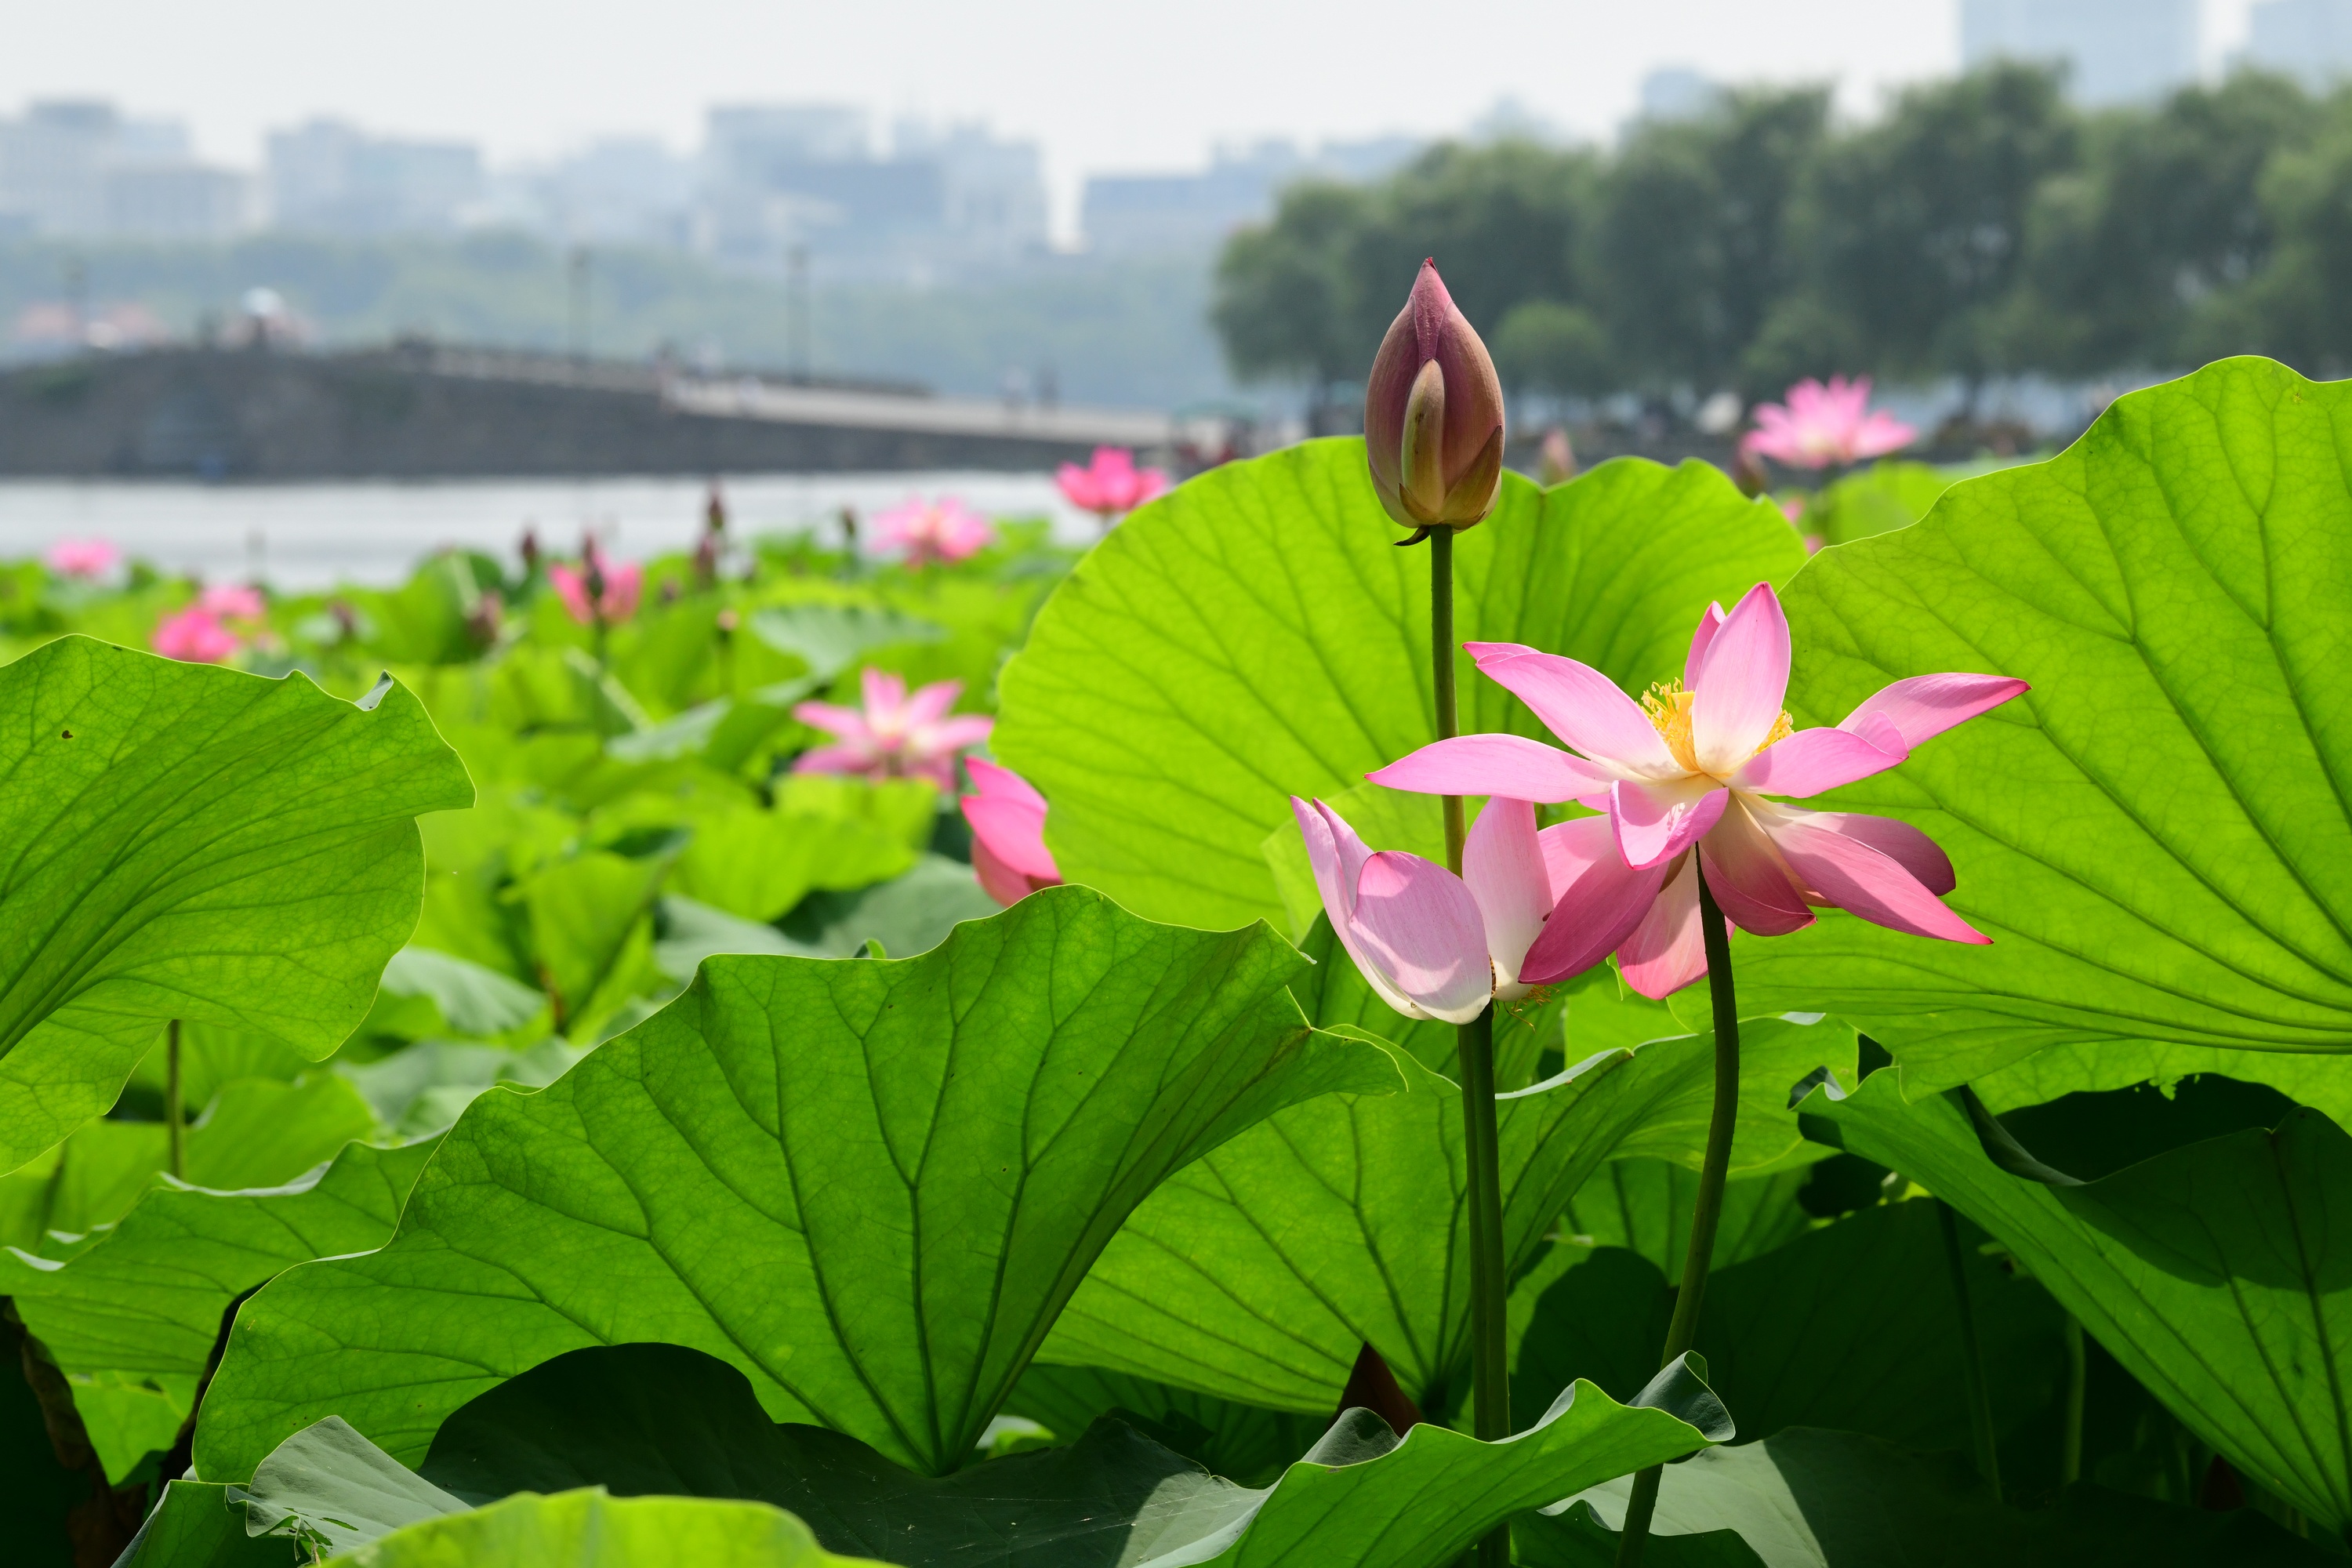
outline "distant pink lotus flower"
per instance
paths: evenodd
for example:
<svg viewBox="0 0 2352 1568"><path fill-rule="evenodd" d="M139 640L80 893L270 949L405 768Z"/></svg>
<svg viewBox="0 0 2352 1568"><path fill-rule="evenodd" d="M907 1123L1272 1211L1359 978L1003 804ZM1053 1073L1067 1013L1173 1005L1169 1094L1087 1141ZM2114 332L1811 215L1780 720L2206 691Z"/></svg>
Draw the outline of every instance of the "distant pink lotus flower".
<svg viewBox="0 0 2352 1568"><path fill-rule="evenodd" d="M995 530L988 518L954 497L942 497L934 502L910 497L904 504L877 514L874 520L878 540L886 546L905 550L909 563L950 563L964 559L992 542Z"/></svg>
<svg viewBox="0 0 2352 1568"><path fill-rule="evenodd" d="M863 711L822 702L803 702L793 709L796 720L836 736L839 743L805 752L793 765L795 772L861 774L870 777L922 777L931 779L944 794L954 791L957 753L986 738L992 730L993 719L979 715L948 716L963 686L959 679L926 685L909 695L901 676L870 668L862 672Z"/></svg>
<svg viewBox="0 0 2352 1568"><path fill-rule="evenodd" d="M1376 994L1405 1017L1470 1023L1493 1002L1515 1000L1533 989L1521 973L1554 905L1551 877L1530 802L1496 796L1479 815L1464 847L1462 877L1414 854L1370 851L1348 823L1326 804L1291 798L1327 915L1337 935Z"/></svg>
<svg viewBox="0 0 2352 1568"><path fill-rule="evenodd" d="M195 607L216 618L230 620L259 620L266 615L266 605L262 595L253 587L238 585L219 585L205 588L200 593Z"/></svg>
<svg viewBox="0 0 2352 1568"><path fill-rule="evenodd" d="M576 568L561 563L549 566L548 575L572 618L581 625L599 624L607 626L627 621L638 607L643 584L643 568L639 563L615 562L605 556L592 536L584 544L582 565Z"/></svg>
<svg viewBox="0 0 2352 1568"><path fill-rule="evenodd" d="M1916 430L1885 412L1868 410L1872 379L1832 376L1826 386L1812 378L1801 381L1787 391L1785 405L1764 404L1753 409L1757 428L1742 439L1741 447L1790 466L1815 469L1846 465L1901 449L1917 438Z"/></svg>
<svg viewBox="0 0 2352 1568"><path fill-rule="evenodd" d="M966 758L966 766L977 793L961 797L960 807L972 832L972 865L982 888L1000 903L1008 907L1039 888L1059 885L1063 879L1042 835L1047 809L1044 797L1024 780L1006 767L978 758Z"/></svg>
<svg viewBox="0 0 2352 1568"><path fill-rule="evenodd" d="M51 569L64 576L89 579L102 578L113 571L121 559L119 550L111 542L100 539L62 539L54 543L45 558Z"/></svg>
<svg viewBox="0 0 2352 1568"><path fill-rule="evenodd" d="M213 613L199 605L188 607L161 621L151 637L151 647L161 655L182 662L221 664L234 657L242 646L241 639Z"/></svg>
<svg viewBox="0 0 2352 1568"><path fill-rule="evenodd" d="M1080 509L1092 511L1107 522L1169 489L1168 474L1155 468L1136 468L1130 450L1111 447L1097 447L1087 468L1065 462L1057 470L1056 482L1066 499Z"/></svg>
<svg viewBox="0 0 2352 1568"><path fill-rule="evenodd" d="M1368 776L1389 787L1441 795L1496 795L1539 802L1576 801L1606 816L1570 820L1543 832L1544 854L1559 900L1526 956L1526 973L1543 984L1581 972L1614 950L1624 981L1648 996L1662 997L1706 973L1698 900L1699 867L1726 917L1756 935L1786 934L1813 922L1812 906L1841 908L1866 921L1912 934L1972 943L1989 942L1939 901L1957 883L1949 858L1921 831L1892 818L1786 806L1766 796L1808 797L1897 766L1926 741L2029 689L2024 681L1982 674L1936 674L1898 680L1864 700L1836 727L1795 731L1782 705L1790 663L1790 628L1773 590L1759 584L1727 615L1712 605L1696 631L1683 679L1661 684L1637 704L1601 673L1576 661L1512 644L1467 644L1481 671L1519 698L1579 755L1510 734L1480 734L1437 742Z"/></svg>

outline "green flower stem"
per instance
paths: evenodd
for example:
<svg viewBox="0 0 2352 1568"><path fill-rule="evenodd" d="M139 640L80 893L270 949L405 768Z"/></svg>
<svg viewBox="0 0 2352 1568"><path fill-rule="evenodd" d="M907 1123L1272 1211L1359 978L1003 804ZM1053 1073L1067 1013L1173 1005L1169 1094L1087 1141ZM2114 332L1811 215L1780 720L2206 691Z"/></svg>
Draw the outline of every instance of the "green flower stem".
<svg viewBox="0 0 2352 1568"><path fill-rule="evenodd" d="M1685 1262L1661 1365L1669 1364L1692 1348L1719 1222L1738 1108L1738 1012L1729 952L1728 929L1702 872L1695 865L1714 1020L1714 1099ZM1642 1561L1664 1468L1659 1466L1639 1472L1630 1496L1617 1559L1618 1568L1634 1568Z"/></svg>
<svg viewBox="0 0 2352 1568"><path fill-rule="evenodd" d="M169 1022L167 1033L165 1105L165 1121L167 1136L167 1169L174 1178L185 1178L185 1131L183 1101L182 1021L174 1017Z"/></svg>
<svg viewBox="0 0 2352 1568"><path fill-rule="evenodd" d="M2080 1479L2087 1384L2087 1355L2080 1321L2069 1314L2065 1319L2064 1336L2067 1353L2068 1373L2062 1429L2061 1485L2071 1485Z"/></svg>
<svg viewBox="0 0 2352 1568"><path fill-rule="evenodd" d="M1989 1385L1964 1268L1964 1258L1956 1216L1949 1205L1938 1197L1936 1203L1958 1313L1971 1432L1977 1468L1999 1501L2001 1487Z"/></svg>
<svg viewBox="0 0 2352 1568"><path fill-rule="evenodd" d="M1453 560L1454 529L1440 527L1429 533L1434 696L1437 739L1451 739L1459 734L1455 679ZM1448 868L1457 876L1461 874L1465 835L1464 804L1461 796L1442 796Z"/></svg>

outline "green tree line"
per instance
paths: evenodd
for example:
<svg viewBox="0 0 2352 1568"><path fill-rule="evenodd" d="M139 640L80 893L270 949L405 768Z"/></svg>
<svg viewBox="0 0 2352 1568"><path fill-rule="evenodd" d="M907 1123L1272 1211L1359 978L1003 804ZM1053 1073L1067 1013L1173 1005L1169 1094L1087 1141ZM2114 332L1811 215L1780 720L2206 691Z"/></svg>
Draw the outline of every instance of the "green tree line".
<svg viewBox="0 0 2352 1568"><path fill-rule="evenodd" d="M2317 98L2286 79L2245 72L2142 108L2085 112L2069 104L2057 69L2004 63L1903 91L1874 121L1837 123L1826 88L1732 89L1700 119L1639 123L1612 152L1529 144L1440 145L1382 184L1294 185L1269 223L1234 235L1219 259L1213 318L1233 370L1244 379L1302 381L1322 400L1359 382L1422 257L1434 255L1456 300L1486 335L1509 389L1560 395L1730 387L1760 397L1805 374L1868 372L1887 377L1983 379L2035 371L2063 377L2185 367L2234 353L2266 353L2316 376L2352 371L2352 90Z"/></svg>

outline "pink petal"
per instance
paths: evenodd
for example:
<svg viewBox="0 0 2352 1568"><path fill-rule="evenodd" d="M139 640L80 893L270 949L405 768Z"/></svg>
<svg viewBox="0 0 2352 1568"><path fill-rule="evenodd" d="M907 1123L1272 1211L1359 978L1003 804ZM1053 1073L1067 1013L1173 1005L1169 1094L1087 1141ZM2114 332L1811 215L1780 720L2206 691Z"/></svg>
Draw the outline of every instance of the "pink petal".
<svg viewBox="0 0 2352 1568"><path fill-rule="evenodd" d="M972 846L971 863L978 880L984 890L1000 904L1009 907L1034 889L1032 879L997 857L975 826L975 838Z"/></svg>
<svg viewBox="0 0 2352 1568"><path fill-rule="evenodd" d="M854 746L814 748L794 759L792 769L795 773L810 773L882 775L882 766L868 750Z"/></svg>
<svg viewBox="0 0 2352 1568"><path fill-rule="evenodd" d="M1396 851L1372 855L1361 868L1356 892L1353 925L1360 961L1367 960L1391 985L1432 1016L1456 1023L1468 1023L1483 1011L1494 994L1494 977L1478 907L1463 881L1443 868L1419 857Z"/></svg>
<svg viewBox="0 0 2352 1568"><path fill-rule="evenodd" d="M2023 680L1982 674L1945 673L1909 678L1893 682L1859 704L1837 727L1869 737L1863 721L1874 718L1892 726L1907 750L2031 689Z"/></svg>
<svg viewBox="0 0 2352 1568"><path fill-rule="evenodd" d="M1788 811L1763 819L1766 829L1792 870L1825 902L1878 924L1919 936L1980 944L1990 942L1948 909L1897 860L1822 822L1827 814Z"/></svg>
<svg viewBox="0 0 2352 1568"><path fill-rule="evenodd" d="M1813 923L1815 917L1770 841L1742 802L1735 800L1716 827L1700 843L1702 871L1725 915L1743 929L1759 935L1783 935Z"/></svg>
<svg viewBox="0 0 2352 1568"><path fill-rule="evenodd" d="M1555 903L1530 802L1496 795L1472 825L1464 847L1463 877L1482 918L1487 952L1493 959L1496 988L1516 984L1529 947L1542 931Z"/></svg>
<svg viewBox="0 0 2352 1568"><path fill-rule="evenodd" d="M1465 650L1473 656L1475 663L1482 668L1491 659L1537 654L1542 651L1528 646L1512 643L1483 642L1469 642L1463 645Z"/></svg>
<svg viewBox="0 0 2352 1568"><path fill-rule="evenodd" d="M1671 862L1638 871L1625 865L1606 817L1588 817L1563 823L1541 831L1538 837L1546 859L1548 880L1559 896L1546 923L1520 966L1520 979L1530 984L1549 984L1585 972L1622 944L1641 925L1667 879Z"/></svg>
<svg viewBox="0 0 2352 1568"><path fill-rule="evenodd" d="M1709 641L1695 689L1692 717L1693 747L1702 771L1727 778L1762 746L1782 712L1790 664L1790 639L1785 616L1769 584L1759 584L1741 598Z"/></svg>
<svg viewBox="0 0 2352 1568"><path fill-rule="evenodd" d="M1803 811L1782 807L1782 815L1801 815L1820 826L1861 843L1894 860L1931 892L1940 897L1950 893L1957 885L1956 873L1948 855L1924 831L1900 820L1863 814Z"/></svg>
<svg viewBox="0 0 2352 1568"><path fill-rule="evenodd" d="M1346 821L1318 800L1311 803L1293 795L1291 800L1325 910L1336 930L1346 939L1357 879L1370 853Z"/></svg>
<svg viewBox="0 0 2352 1568"><path fill-rule="evenodd" d="M976 796L961 799L960 807L973 834L977 866L977 850L984 846L993 858L1023 876L1057 883L1061 874L1043 838L1045 807L1013 798Z"/></svg>
<svg viewBox="0 0 2352 1568"><path fill-rule="evenodd" d="M880 721L885 714L894 714L905 705L906 692L903 678L891 672L869 667L861 672L861 690L866 711L871 720Z"/></svg>
<svg viewBox="0 0 2352 1568"><path fill-rule="evenodd" d="M916 690L906 702L904 722L909 730L930 724L950 711L963 689L961 679L950 679L927 685Z"/></svg>
<svg viewBox="0 0 2352 1568"><path fill-rule="evenodd" d="M1696 629L1686 659L1684 679L1685 689L1696 691L1706 652L1726 617L1719 602L1713 602L1707 608Z"/></svg>
<svg viewBox="0 0 2352 1568"><path fill-rule="evenodd" d="M1790 735L1750 758L1730 779L1731 787L1753 793L1802 798L1867 777L1903 763L1907 752L1888 752L1864 738L1843 729L1816 728Z"/></svg>
<svg viewBox="0 0 2352 1568"><path fill-rule="evenodd" d="M1034 806L1041 815L1046 809L1046 802L1040 793L1019 774L997 763L977 757L967 759L966 765L978 794L985 798L1001 798L1024 802Z"/></svg>
<svg viewBox="0 0 2352 1568"><path fill-rule="evenodd" d="M1685 858L1651 907L1645 919L1616 951L1622 977L1632 988L1654 999L1661 999L1704 976L1707 970L1700 918L1697 858Z"/></svg>
<svg viewBox="0 0 2352 1568"><path fill-rule="evenodd" d="M910 738L908 749L928 761L935 760L986 740L992 731L994 719L984 715L965 715L948 719L916 731Z"/></svg>
<svg viewBox="0 0 2352 1568"><path fill-rule="evenodd" d="M1612 789L1609 814L1620 852L1630 868L1643 870L1673 858L1714 826L1730 800L1727 789L1711 778L1696 776L1661 784L1621 780Z"/></svg>
<svg viewBox="0 0 2352 1568"><path fill-rule="evenodd" d="M1569 752L1524 737L1499 733L1481 733L1436 742L1366 776L1370 782L1400 790L1433 795L1504 795L1526 801L1559 803L1608 789L1613 778Z"/></svg>
<svg viewBox="0 0 2352 1568"><path fill-rule="evenodd" d="M1568 658L1538 653L1497 657L1479 661L1479 670L1517 696L1565 743L1607 767L1642 777L1673 780L1688 772L1677 763L1641 707L1598 671Z"/></svg>
<svg viewBox="0 0 2352 1568"><path fill-rule="evenodd" d="M836 705L814 701L806 701L794 705L792 715L803 724L827 731L847 741L872 743L874 736L863 712Z"/></svg>

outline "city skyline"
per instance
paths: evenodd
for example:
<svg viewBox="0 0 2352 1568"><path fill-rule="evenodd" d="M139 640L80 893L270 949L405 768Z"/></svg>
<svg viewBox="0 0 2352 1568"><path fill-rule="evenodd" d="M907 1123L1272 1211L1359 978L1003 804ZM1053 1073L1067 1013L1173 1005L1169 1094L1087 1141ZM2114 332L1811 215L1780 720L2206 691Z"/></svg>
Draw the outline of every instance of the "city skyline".
<svg viewBox="0 0 2352 1568"><path fill-rule="evenodd" d="M1038 143L1056 238L1074 239L1087 176L1201 170L1216 153L1275 138L1302 143L1456 133L1506 100L1577 138L1604 140L1639 107L1642 79L1658 68L1684 67L1718 81L1833 79L1846 113L1868 113L1887 89L1960 64L1958 0L1790 0L1769 14L1726 0L1634 8L1494 0L1454 8L1436 29L1402 0L1369 0L1335 27L1328 9L1278 0L1205 0L1179 24L1050 0L1016 0L981 17L964 7L908 3L841 10L759 9L723 0L677 0L650 28L639 9L593 0L565 6L520 0L488 8L419 0L393 22L373 12L330 15L284 0L225 0L197 15L150 0L97 0L21 22L0 65L0 113L38 99L100 97L188 124L196 156L215 164L257 167L268 132L327 116L391 139L474 142L493 165L551 163L602 140L653 139L680 155L692 147L712 103L824 101L855 104L878 121L983 121L1002 140ZM2249 0L2206 0L2199 59L2210 72L2243 42ZM1393 65L1402 40L1423 69L1401 80Z"/></svg>

